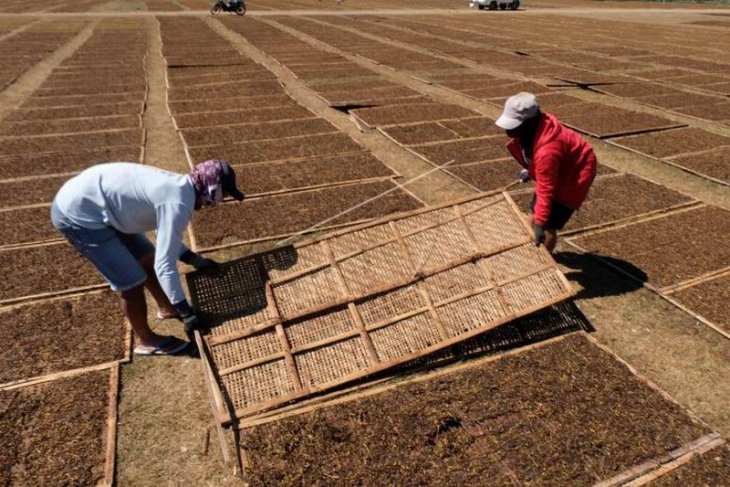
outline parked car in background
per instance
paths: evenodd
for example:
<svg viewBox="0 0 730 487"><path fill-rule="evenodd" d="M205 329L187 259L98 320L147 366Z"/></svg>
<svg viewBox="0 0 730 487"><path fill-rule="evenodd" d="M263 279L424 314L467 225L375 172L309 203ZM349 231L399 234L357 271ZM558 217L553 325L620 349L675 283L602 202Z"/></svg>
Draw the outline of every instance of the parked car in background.
<svg viewBox="0 0 730 487"><path fill-rule="evenodd" d="M520 0L512 0L508 1L500 0L470 0L469 4L470 8L477 8L480 10L488 9L489 10L505 10L507 9L512 10L516 10L521 6Z"/></svg>

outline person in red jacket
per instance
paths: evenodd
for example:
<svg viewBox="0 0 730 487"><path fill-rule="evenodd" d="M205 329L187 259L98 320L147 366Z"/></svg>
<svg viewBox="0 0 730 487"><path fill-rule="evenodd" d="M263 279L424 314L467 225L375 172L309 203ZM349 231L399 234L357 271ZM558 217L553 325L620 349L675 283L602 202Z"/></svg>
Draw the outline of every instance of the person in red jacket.
<svg viewBox="0 0 730 487"><path fill-rule="evenodd" d="M522 92L511 97L506 101L503 112L496 122L499 127L505 129L507 136L512 139L507 146L510 153L524 168L531 179L535 180L535 190L530 207L536 246L543 244L552 253L557 242L558 230L562 229L575 210L579 209L588 193L596 174L597 161L592 147L574 131L562 125L555 116L541 111L536 97L532 93Z"/></svg>

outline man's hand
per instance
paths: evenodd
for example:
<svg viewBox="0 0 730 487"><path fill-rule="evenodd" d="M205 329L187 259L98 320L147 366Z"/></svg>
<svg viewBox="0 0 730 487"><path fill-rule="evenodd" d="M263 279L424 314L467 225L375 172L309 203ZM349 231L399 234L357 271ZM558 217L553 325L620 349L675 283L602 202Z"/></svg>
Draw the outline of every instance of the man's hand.
<svg viewBox="0 0 730 487"><path fill-rule="evenodd" d="M196 270L207 270L211 271L219 269L220 264L215 261L211 259L206 258L196 254L193 258L190 263Z"/></svg>
<svg viewBox="0 0 730 487"><path fill-rule="evenodd" d="M518 178L521 183L525 183L531 180L528 170L524 168L520 170Z"/></svg>
<svg viewBox="0 0 730 487"><path fill-rule="evenodd" d="M545 235L545 230L542 225L534 224L535 244L538 248L541 244L544 244L546 236Z"/></svg>
<svg viewBox="0 0 730 487"><path fill-rule="evenodd" d="M182 321L186 335L190 341L194 341L194 330L198 329L200 325L199 319L195 313L195 311L188 303L186 299L173 305L178 312L180 321Z"/></svg>
<svg viewBox="0 0 730 487"><path fill-rule="evenodd" d="M199 319L197 315L192 312L186 316L181 317L186 333L190 333L195 330L199 328L200 323Z"/></svg>

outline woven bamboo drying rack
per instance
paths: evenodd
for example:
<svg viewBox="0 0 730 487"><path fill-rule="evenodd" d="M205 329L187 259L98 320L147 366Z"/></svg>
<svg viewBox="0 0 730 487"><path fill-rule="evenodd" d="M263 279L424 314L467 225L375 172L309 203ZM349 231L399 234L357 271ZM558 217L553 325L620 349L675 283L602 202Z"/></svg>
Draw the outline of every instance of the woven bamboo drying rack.
<svg viewBox="0 0 730 487"><path fill-rule="evenodd" d="M471 197L456 203L399 214L303 243L229 262L216 276L199 272L187 275L191 294L207 328L205 340L223 406L215 414L224 424L297 400L431 353L568 298L575 293L546 250L532 243L532 232L511 198L505 194Z"/></svg>

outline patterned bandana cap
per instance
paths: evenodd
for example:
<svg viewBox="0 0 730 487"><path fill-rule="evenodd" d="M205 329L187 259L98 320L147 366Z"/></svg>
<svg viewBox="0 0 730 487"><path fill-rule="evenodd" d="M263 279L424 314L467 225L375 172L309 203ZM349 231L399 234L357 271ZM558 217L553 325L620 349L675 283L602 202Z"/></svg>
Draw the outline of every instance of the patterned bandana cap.
<svg viewBox="0 0 730 487"><path fill-rule="evenodd" d="M190 175L197 195L200 197L204 206L215 206L223 201L222 175L223 173L223 161L218 159L211 159L203 162L195 166Z"/></svg>

